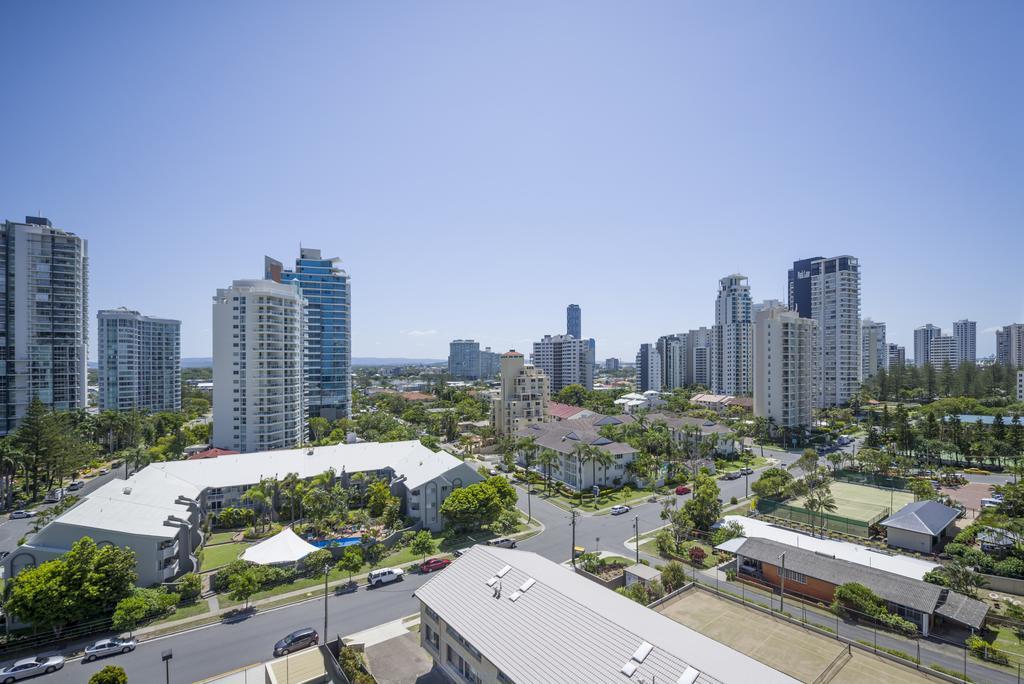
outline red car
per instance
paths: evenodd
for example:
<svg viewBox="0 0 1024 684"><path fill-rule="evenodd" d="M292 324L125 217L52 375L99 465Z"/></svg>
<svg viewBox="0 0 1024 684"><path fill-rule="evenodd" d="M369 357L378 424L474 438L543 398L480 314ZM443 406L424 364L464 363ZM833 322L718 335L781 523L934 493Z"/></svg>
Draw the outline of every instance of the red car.
<svg viewBox="0 0 1024 684"><path fill-rule="evenodd" d="M689 487L682 485L676 487L675 491L676 495L684 495L690 493L691 489Z"/></svg>
<svg viewBox="0 0 1024 684"><path fill-rule="evenodd" d="M427 573L445 568L446 567L451 564L451 560L444 558L432 558L426 560L419 565L421 573Z"/></svg>

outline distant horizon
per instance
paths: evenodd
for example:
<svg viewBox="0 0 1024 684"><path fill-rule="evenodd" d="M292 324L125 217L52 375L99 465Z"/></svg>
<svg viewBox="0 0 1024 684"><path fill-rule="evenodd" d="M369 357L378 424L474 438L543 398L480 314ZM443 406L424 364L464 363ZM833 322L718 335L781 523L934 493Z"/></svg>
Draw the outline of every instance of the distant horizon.
<svg viewBox="0 0 1024 684"><path fill-rule="evenodd" d="M686 3L655 0L637 7L612 2L536 4L219 3L8 3L1 12L10 36L47 35L39 49L11 50L0 63L0 77L18 104L5 109L4 165L0 167L0 221L40 215L89 241L90 355L96 356L95 310L122 306L182 322L181 351L188 358L212 355L212 296L234 280L262 277L265 255L292 265L301 244L341 258L352 284L352 346L354 356L446 358L450 339L472 338L493 349L529 352L535 339L566 331L565 305L581 305L583 337L596 339L596 358L633 359L641 342L713 324L717 281L736 271L748 277L754 300L787 299L786 271L800 258L849 254L860 259L863 317L887 323L887 340L913 351L913 329L930 322L947 330L959 318L977 321L979 356L995 353L994 329L1024 320L1019 259L1024 250L1024 89L1019 88L1024 2L996 2L977 7L947 0L816 4Z"/></svg>

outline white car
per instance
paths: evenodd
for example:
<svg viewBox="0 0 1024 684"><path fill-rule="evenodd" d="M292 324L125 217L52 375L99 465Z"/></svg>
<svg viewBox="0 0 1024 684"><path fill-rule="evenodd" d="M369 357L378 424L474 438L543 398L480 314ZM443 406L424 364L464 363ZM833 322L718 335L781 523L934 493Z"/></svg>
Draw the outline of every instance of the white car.
<svg viewBox="0 0 1024 684"><path fill-rule="evenodd" d="M109 639L102 639L88 646L84 650L83 661L89 662L98 658L119 653L127 653L136 649L137 641L134 639L111 638Z"/></svg>
<svg viewBox="0 0 1024 684"><path fill-rule="evenodd" d="M105 468L101 468L98 472L100 476L109 474L109 469Z"/></svg>
<svg viewBox="0 0 1024 684"><path fill-rule="evenodd" d="M63 668L65 661L64 656L43 656L21 660L8 667L0 668L0 683L8 684L42 674L47 674Z"/></svg>
<svg viewBox="0 0 1024 684"><path fill-rule="evenodd" d="M631 510L629 506L625 505L614 505L610 510L611 515L620 515L626 513Z"/></svg>
<svg viewBox="0 0 1024 684"><path fill-rule="evenodd" d="M390 582L401 581L404 575L404 571L400 568L382 568L382 569L371 571L368 576L368 584L372 587L377 587Z"/></svg>
<svg viewBox="0 0 1024 684"><path fill-rule="evenodd" d="M12 511L9 517L11 519L21 519L33 517L36 513L33 511L22 510L18 510Z"/></svg>

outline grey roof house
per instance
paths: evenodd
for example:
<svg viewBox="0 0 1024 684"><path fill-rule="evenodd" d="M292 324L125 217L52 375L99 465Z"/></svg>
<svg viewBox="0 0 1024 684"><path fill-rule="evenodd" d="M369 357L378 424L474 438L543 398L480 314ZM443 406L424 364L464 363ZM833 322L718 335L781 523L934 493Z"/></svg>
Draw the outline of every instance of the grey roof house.
<svg viewBox="0 0 1024 684"><path fill-rule="evenodd" d="M736 549L738 573L752 576L762 582L776 586L780 585L780 556L784 554L786 590L821 601L832 602L835 588L843 584L856 583L862 584L888 603L889 610L917 624L922 633L927 635L938 617L975 630L982 628L989 606L983 602L957 593L943 587L801 548L762 538L748 538Z"/></svg>
<svg viewBox="0 0 1024 684"><path fill-rule="evenodd" d="M887 532L887 544L891 547L905 549L922 553L938 553L957 533L955 522L959 514L958 510L934 501L929 500L915 502L908 504L894 514L879 523Z"/></svg>

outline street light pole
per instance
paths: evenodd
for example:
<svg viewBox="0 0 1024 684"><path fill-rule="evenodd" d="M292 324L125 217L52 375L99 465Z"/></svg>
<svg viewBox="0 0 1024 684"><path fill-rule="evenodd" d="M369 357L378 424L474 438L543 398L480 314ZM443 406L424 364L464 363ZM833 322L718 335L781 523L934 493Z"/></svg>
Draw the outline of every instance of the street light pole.
<svg viewBox="0 0 1024 684"><path fill-rule="evenodd" d="M640 564L639 553L639 543L638 520L638 514L634 518L635 542L636 564Z"/></svg>
<svg viewBox="0 0 1024 684"><path fill-rule="evenodd" d="M330 565L325 563L324 572L324 631L323 638L325 645L328 640L328 580Z"/></svg>
<svg viewBox="0 0 1024 684"><path fill-rule="evenodd" d="M778 556L781 561L780 588L780 613L783 612L784 591L785 581L785 551Z"/></svg>
<svg viewBox="0 0 1024 684"><path fill-rule="evenodd" d="M578 513L575 509L571 511L571 517L572 537L571 558L574 569L576 565L575 543L576 527L576 521Z"/></svg>
<svg viewBox="0 0 1024 684"><path fill-rule="evenodd" d="M162 660L165 664L165 668L166 684L170 684L169 667L169 663L173 656L173 653L171 649L163 651L161 655Z"/></svg>

